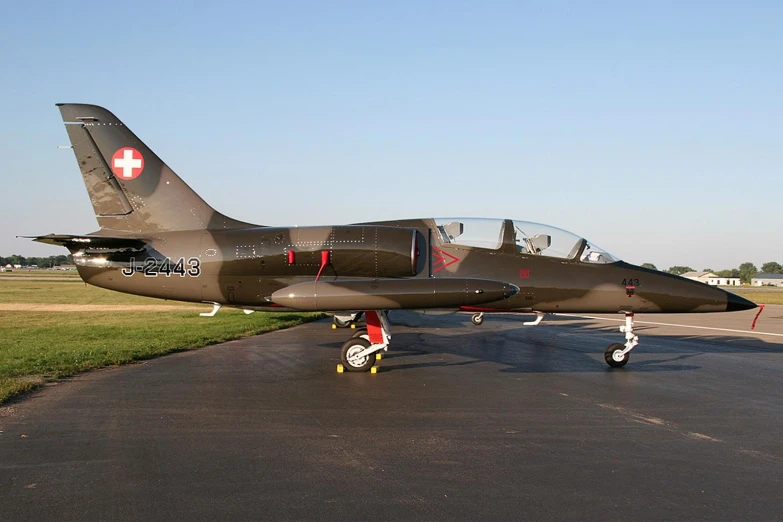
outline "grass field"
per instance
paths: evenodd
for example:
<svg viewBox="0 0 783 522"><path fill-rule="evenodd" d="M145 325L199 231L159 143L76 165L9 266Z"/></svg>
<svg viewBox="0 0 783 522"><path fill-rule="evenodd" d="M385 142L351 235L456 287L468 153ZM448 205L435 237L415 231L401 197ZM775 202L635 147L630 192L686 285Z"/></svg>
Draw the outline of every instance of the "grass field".
<svg viewBox="0 0 783 522"><path fill-rule="evenodd" d="M0 277L6 278L15 277L19 278L28 277L54 277L58 278L69 277L80 279L76 270L68 270L64 271L60 270L15 270L11 272L0 272Z"/></svg>
<svg viewBox="0 0 783 522"><path fill-rule="evenodd" d="M783 304L783 288L767 287L725 287L725 290L732 292L740 296L750 300L758 304Z"/></svg>
<svg viewBox="0 0 783 522"><path fill-rule="evenodd" d="M321 317L321 314L259 313L248 315L239 310L223 309L213 318L198 317L198 311L209 311L210 306L193 304L193 311L174 308L170 311L124 311L115 309L99 312L45 312L0 311L0 404L18 394L50 381L94 368L128 363L295 325ZM85 285L81 282L12 280L0 280L0 304L39 303L43 305L71 304L140 305L163 305L182 306L182 303L121 294Z"/></svg>
<svg viewBox="0 0 783 522"><path fill-rule="evenodd" d="M101 304L124 305L162 305L183 306L187 303L149 298L116 292L85 284L80 278L73 281L58 281L32 280L19 277L18 279L0 280L0 303L36 303L59 304ZM212 307L202 304L192 304L195 308L199 307L208 312Z"/></svg>

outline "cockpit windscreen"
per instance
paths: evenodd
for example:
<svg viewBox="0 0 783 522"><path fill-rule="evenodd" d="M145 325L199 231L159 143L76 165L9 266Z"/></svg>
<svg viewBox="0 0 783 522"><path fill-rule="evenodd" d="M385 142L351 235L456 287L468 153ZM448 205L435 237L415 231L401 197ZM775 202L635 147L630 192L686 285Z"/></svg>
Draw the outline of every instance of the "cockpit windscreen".
<svg viewBox="0 0 783 522"><path fill-rule="evenodd" d="M588 263L612 263L619 260L585 239L567 231L551 226L527 221L513 220L514 241L518 253L582 261ZM456 218L436 218L435 223L440 242L489 249L499 249L503 243L504 220L496 219Z"/></svg>

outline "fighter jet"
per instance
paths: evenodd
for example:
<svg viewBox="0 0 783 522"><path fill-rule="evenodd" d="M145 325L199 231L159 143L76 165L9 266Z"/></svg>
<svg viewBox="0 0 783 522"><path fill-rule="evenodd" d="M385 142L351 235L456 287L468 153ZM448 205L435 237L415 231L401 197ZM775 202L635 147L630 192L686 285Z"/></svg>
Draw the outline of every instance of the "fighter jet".
<svg viewBox="0 0 783 522"><path fill-rule="evenodd" d="M625 313L625 342L609 345L604 360L613 368L624 367L639 339L634 333L634 313L730 312L755 308L755 303L718 288L621 261L585 239L555 227L513 219L427 218L330 226L294 227L262 226L232 219L213 209L112 113L98 105L58 104L100 228L86 235L51 235L32 237L39 242L64 246L71 252L81 278L88 284L122 292L165 299L213 304L213 315L221 305L252 311L323 311L341 314L335 319L343 324L360 312L365 315L366 329L360 329L342 346L341 361L347 371L367 371L374 365L377 353L389 349L391 337L387 311L398 309L459 311L473 313L473 322L480 325L484 313L536 313L536 325L546 313Z"/></svg>

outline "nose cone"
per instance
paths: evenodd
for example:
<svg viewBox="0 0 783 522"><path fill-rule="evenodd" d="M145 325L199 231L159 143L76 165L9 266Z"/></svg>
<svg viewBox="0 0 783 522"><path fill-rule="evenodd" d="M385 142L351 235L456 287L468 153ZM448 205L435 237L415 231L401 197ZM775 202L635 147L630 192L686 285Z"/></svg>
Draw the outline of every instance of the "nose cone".
<svg viewBox="0 0 783 522"><path fill-rule="evenodd" d="M749 300L730 292L726 292L727 294L727 301L726 310L727 312L748 310L756 308L758 305Z"/></svg>

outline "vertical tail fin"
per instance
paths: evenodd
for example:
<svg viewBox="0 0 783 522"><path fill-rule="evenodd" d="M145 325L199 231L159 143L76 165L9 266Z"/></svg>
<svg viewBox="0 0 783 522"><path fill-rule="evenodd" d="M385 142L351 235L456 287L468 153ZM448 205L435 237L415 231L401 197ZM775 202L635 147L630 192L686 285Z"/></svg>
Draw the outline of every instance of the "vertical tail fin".
<svg viewBox="0 0 783 522"><path fill-rule="evenodd" d="M180 178L111 112L99 106L83 104L58 104L100 227L107 230L142 234L173 230L228 229L255 226L226 217L213 209Z"/></svg>

